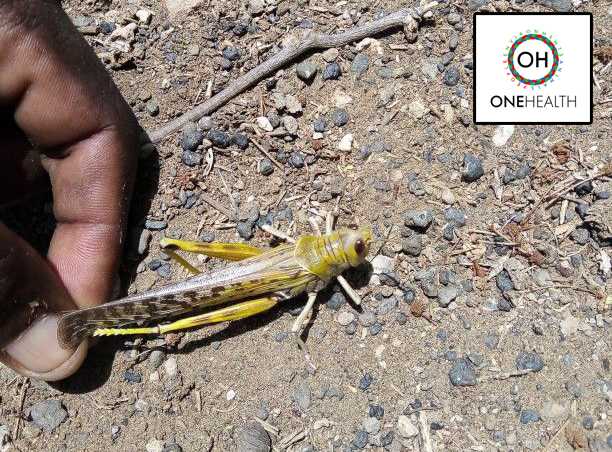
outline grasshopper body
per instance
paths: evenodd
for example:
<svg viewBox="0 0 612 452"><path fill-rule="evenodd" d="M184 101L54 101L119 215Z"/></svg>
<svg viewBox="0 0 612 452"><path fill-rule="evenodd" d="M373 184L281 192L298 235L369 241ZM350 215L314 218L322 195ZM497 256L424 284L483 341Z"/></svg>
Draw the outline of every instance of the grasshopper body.
<svg viewBox="0 0 612 452"><path fill-rule="evenodd" d="M207 273L199 274L185 280L95 307L67 313L62 316L59 326L59 341L67 347L74 347L89 335L132 334L171 331L179 328L166 329L162 326L154 328L122 328L142 322L163 321L193 312L238 302L242 303L203 314L196 321L174 322L184 328L221 321L234 320L261 312L274 306L277 301L293 297L305 291L312 293L319 290L348 268L357 266L365 261L372 238L370 228L357 230L341 229L321 236L309 235L301 236L295 243L264 250L241 244L205 244L174 240L174 247L237 261L222 269Z"/></svg>

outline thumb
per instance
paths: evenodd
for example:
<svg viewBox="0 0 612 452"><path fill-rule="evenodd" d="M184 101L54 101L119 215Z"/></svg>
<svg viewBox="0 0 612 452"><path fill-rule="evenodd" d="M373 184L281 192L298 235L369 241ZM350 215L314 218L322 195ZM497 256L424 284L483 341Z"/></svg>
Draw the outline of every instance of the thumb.
<svg viewBox="0 0 612 452"><path fill-rule="evenodd" d="M58 341L57 328L59 317L57 313L77 308L51 265L22 239L0 222L0 361L23 375L49 381L63 379L75 372L84 360L87 349L87 343L83 341L76 349L68 350L63 348Z"/></svg>

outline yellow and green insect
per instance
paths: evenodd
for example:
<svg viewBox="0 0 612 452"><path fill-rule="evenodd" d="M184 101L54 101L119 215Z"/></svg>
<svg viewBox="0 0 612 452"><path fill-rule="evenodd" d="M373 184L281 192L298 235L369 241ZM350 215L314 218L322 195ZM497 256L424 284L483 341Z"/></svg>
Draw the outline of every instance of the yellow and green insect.
<svg viewBox="0 0 612 452"><path fill-rule="evenodd" d="M316 294L334 278L338 279L351 298L358 303L359 297L340 274L349 268L359 266L366 260L372 240L371 228L331 230L333 221L328 218L326 235L305 235L290 243L266 250L239 243L203 243L164 238L161 242L163 250L195 275L185 280L95 307L63 314L59 324L59 340L65 347L73 347L89 336L148 334L161 334L198 326L241 319L269 310L281 301L305 292L309 294L308 301L292 327L292 332L299 332L315 301ZM198 253L235 262L226 267L209 273L202 273L177 254L177 250ZM167 323L162 323L173 318L198 312L203 313ZM163 322L153 326L138 326L139 323Z"/></svg>

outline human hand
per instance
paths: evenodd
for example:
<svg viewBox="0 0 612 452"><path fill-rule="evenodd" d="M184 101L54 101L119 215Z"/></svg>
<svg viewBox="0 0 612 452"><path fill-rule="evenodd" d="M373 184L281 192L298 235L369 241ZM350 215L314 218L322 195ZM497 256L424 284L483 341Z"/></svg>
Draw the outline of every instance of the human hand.
<svg viewBox="0 0 612 452"><path fill-rule="evenodd" d="M64 350L57 341L57 312L100 304L110 299L119 262L138 149L138 128L135 118L101 63L71 23L58 2L50 0L12 0L0 2L0 204L16 200L45 185L48 172L53 194L53 210L57 223L46 259L35 252L26 242L0 223L0 360L22 374L46 380L61 380L76 371L86 356L87 342L82 343L76 350Z"/></svg>

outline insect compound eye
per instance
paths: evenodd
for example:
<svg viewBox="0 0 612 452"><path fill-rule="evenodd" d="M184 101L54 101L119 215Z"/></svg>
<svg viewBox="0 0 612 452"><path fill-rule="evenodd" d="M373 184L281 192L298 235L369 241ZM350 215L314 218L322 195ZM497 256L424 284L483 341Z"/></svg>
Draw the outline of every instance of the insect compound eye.
<svg viewBox="0 0 612 452"><path fill-rule="evenodd" d="M365 244L363 240L362 239L358 239L355 243L354 248L356 253L361 256L365 251Z"/></svg>

